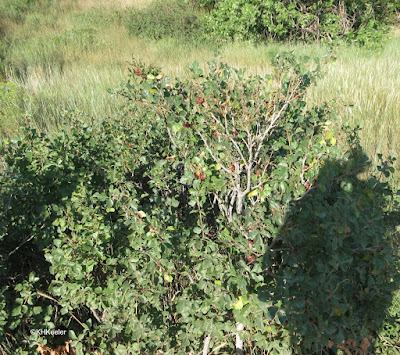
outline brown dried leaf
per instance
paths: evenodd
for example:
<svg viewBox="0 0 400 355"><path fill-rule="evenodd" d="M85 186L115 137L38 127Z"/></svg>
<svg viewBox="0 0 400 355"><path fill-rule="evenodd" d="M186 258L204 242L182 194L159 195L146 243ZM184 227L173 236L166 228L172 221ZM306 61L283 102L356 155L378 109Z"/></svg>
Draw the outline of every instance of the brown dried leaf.
<svg viewBox="0 0 400 355"><path fill-rule="evenodd" d="M368 354L368 349L371 344L371 343L368 338L364 338L361 342L360 347L363 352L364 355Z"/></svg>
<svg viewBox="0 0 400 355"><path fill-rule="evenodd" d="M145 218L146 217L146 213L143 211L138 211L137 214L140 218Z"/></svg>

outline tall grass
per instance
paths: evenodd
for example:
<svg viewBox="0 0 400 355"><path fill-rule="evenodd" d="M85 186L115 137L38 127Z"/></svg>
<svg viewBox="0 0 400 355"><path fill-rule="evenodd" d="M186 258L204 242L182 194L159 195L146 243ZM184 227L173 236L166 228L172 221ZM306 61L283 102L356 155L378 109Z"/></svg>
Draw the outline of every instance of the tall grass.
<svg viewBox="0 0 400 355"><path fill-rule="evenodd" d="M94 119L101 120L104 116L114 114L120 103L119 99L110 95L107 89L118 86L127 74L128 64L133 55L147 63L159 66L171 78L188 76L188 66L197 59L204 68L207 61L214 56L213 43L184 43L180 40L166 38L158 41L129 37L122 23L129 7L144 7L150 2L145 0L67 0L52 2L44 8L36 7L35 11L25 14L24 21L8 19L1 25L8 43L4 57L7 79L22 87L27 94L23 101L24 116L30 118L40 129L53 130L63 119L65 110L78 109ZM381 51L365 51L356 47L344 47L337 50L337 60L325 67L326 76L310 91L308 98L310 104L318 104L328 99L349 105L341 112L343 119L362 126L361 136L363 148L375 162L377 152L397 157L400 150L400 76L396 73L400 72L400 30L397 29ZM233 43L218 49L223 60L234 66L247 68L248 73L266 74L269 70L269 61L278 51L291 50L300 55L321 56L327 53L327 48L320 45L296 45ZM15 126L21 122L13 117Z"/></svg>
<svg viewBox="0 0 400 355"><path fill-rule="evenodd" d="M360 131L362 146L376 164L377 153L382 153L386 156L390 155L399 158L400 144L400 81L400 63L398 59L400 55L400 37L397 36L389 41L382 50L375 53L367 52L357 48L348 48L341 51L337 62L327 67L326 75L309 95L311 100L318 103L328 99L351 105L348 109L343 112L343 118L352 123L359 124L362 130Z"/></svg>

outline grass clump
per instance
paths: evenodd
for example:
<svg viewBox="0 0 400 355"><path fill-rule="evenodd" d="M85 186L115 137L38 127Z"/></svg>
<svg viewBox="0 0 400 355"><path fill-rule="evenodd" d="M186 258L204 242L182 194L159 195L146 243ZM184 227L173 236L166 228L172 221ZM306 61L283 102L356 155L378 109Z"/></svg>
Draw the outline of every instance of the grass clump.
<svg viewBox="0 0 400 355"><path fill-rule="evenodd" d="M21 124L21 119L23 116L23 101L26 99L27 95L21 87L14 84L10 82L6 83L0 82L0 135L11 135L16 133L15 127Z"/></svg>
<svg viewBox="0 0 400 355"><path fill-rule="evenodd" d="M181 0L157 0L152 2L146 7L141 9L133 8L126 17L124 24L131 36L135 36L154 39L159 39L169 37L188 39L192 39L199 38L203 33L203 16L196 8L189 3L186 3Z"/></svg>

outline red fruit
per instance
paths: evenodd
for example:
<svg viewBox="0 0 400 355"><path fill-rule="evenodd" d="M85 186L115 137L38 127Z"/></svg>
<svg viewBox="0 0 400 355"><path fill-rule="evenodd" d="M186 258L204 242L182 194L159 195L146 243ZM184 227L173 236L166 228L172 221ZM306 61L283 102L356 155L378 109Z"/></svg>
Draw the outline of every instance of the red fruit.
<svg viewBox="0 0 400 355"><path fill-rule="evenodd" d="M183 124L183 127L187 127L187 125L185 124Z"/></svg>
<svg viewBox="0 0 400 355"><path fill-rule="evenodd" d="M238 133L235 129L234 135L237 136L238 134Z"/></svg>
<svg viewBox="0 0 400 355"><path fill-rule="evenodd" d="M201 97L198 97L196 103L197 104L201 104L203 101Z"/></svg>
<svg viewBox="0 0 400 355"><path fill-rule="evenodd" d="M250 227L249 230L252 231L253 229L253 227Z"/></svg>
<svg viewBox="0 0 400 355"><path fill-rule="evenodd" d="M272 214L275 214L276 212L276 210L272 210Z"/></svg>
<svg viewBox="0 0 400 355"><path fill-rule="evenodd" d="M256 175L260 175L260 170L256 170L255 174L256 172Z"/></svg>
<svg viewBox="0 0 400 355"><path fill-rule="evenodd" d="M248 256L247 259L249 262L254 262L256 259L254 257Z"/></svg>
<svg viewBox="0 0 400 355"><path fill-rule="evenodd" d="M307 169L309 167L307 166L303 166L303 171Z"/></svg>
<svg viewBox="0 0 400 355"><path fill-rule="evenodd" d="M191 128L191 125L189 124L186 125L187 128Z"/></svg>
<svg viewBox="0 0 400 355"><path fill-rule="evenodd" d="M232 172L233 171L235 170L235 166L233 164L231 167Z"/></svg>
<svg viewBox="0 0 400 355"><path fill-rule="evenodd" d="M199 179L201 180L205 179L205 174L204 176L201 172L199 175Z"/></svg>
<svg viewBox="0 0 400 355"><path fill-rule="evenodd" d="M140 68L136 68L135 73L138 75L142 74L141 73L139 69Z"/></svg>
<svg viewBox="0 0 400 355"><path fill-rule="evenodd" d="M212 135L216 136L219 134L215 133Z"/></svg>
<svg viewBox="0 0 400 355"><path fill-rule="evenodd" d="M249 240L249 244L252 246L254 243L252 240Z"/></svg>
<svg viewBox="0 0 400 355"><path fill-rule="evenodd" d="M306 183L306 188L309 189L310 188L310 184L308 183Z"/></svg>
<svg viewBox="0 0 400 355"><path fill-rule="evenodd" d="M128 145L130 146L128 147L133 148L133 145L131 144Z"/></svg>

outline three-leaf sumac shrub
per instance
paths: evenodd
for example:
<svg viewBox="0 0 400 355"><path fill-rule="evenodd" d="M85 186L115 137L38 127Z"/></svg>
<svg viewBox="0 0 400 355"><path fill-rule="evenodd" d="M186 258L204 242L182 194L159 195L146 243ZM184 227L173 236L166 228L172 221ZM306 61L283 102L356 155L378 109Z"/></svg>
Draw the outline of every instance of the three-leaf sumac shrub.
<svg viewBox="0 0 400 355"><path fill-rule="evenodd" d="M385 0L368 1L364 0L346 1L334 0L322 1L310 0L304 1L282 0L222 0L218 1L206 0L195 0L199 5L208 9L210 13L207 21L209 29L218 37L224 39L290 40L335 42L340 41L350 42L354 41L362 45L373 46L380 42L388 31L388 25L395 21L397 5L397 1Z"/></svg>
<svg viewBox="0 0 400 355"><path fill-rule="evenodd" d="M73 120L71 126L50 139L31 130L23 137L2 144L2 154L5 158L4 173L1 178L1 248L0 339L2 346L28 352L39 346L53 348L71 340L78 354L102 353L106 354L147 353L183 354L213 351L232 353L238 345L247 353L310 353L330 348L334 350L351 345L362 348L370 346L390 305L397 264L394 235L387 219L392 190L372 176L367 180L360 180L358 176L369 164L359 147L356 132L340 122L325 106L306 109L304 94L319 72L307 70L292 57L284 55L276 58L274 75L264 77L246 75L243 71L212 61L206 73L195 63L192 67L192 78L171 83L157 68L134 62L129 79L118 92L127 99L120 119L109 119L100 124L89 126ZM65 336L52 337L29 331L42 328L68 329Z"/></svg>

